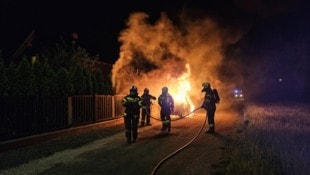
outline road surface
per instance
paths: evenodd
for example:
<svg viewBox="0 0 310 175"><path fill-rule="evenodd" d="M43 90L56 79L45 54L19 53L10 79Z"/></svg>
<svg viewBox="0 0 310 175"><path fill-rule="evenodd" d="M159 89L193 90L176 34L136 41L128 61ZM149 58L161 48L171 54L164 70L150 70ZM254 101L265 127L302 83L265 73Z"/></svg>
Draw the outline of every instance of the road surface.
<svg viewBox="0 0 310 175"><path fill-rule="evenodd" d="M225 150L235 123L238 118L237 113L218 110L216 114L216 134L206 134L207 124L205 126L205 112L203 109L198 111L192 116L178 120L173 121L170 134L163 134L160 132L161 122L156 120L152 119L152 126L148 126L139 128L138 143L127 144L125 138L122 119L112 123L115 127L106 127L78 134L68 137L64 137L35 145L8 151L0 153L0 174L25 174L30 175L34 174L55 175L74 175L78 174L99 175L107 174L124 175L148 175L153 174L169 175L173 174L184 175L192 174L207 175L211 173L212 169L218 162ZM170 157L160 164L163 159Z"/></svg>

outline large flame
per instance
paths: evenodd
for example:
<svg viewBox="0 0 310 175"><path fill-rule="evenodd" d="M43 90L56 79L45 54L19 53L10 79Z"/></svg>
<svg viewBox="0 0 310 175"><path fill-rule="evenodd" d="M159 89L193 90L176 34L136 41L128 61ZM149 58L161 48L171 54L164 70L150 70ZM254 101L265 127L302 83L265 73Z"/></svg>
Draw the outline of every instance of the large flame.
<svg viewBox="0 0 310 175"><path fill-rule="evenodd" d="M180 105L182 109L187 108L185 107L189 106L189 111L193 111L195 107L190 97L189 98L189 93L191 89L190 80L189 82L190 72L190 66L191 65L187 64L186 65L187 72L180 76L178 79L176 90L171 92L171 93L174 98L176 105L179 105L180 108Z"/></svg>
<svg viewBox="0 0 310 175"><path fill-rule="evenodd" d="M222 52L226 41L231 41L226 35L225 42L221 35L221 31L213 21L207 18L196 20L192 19L188 20L183 16L179 26L175 26L165 13L162 13L159 19L154 23L148 22L148 15L142 12L138 12L130 15L127 25L128 27L120 33L119 40L121 44L119 58L113 66L112 75L112 82L117 94L127 94L131 85L136 85L140 93L145 88L150 89L150 94L158 97L161 93L162 87L168 87L170 93L174 98L176 105L184 105L188 107L191 112L196 106L201 104L201 85L203 81L208 81L219 90L222 86L222 82L218 77L218 68L221 64L223 59Z"/></svg>

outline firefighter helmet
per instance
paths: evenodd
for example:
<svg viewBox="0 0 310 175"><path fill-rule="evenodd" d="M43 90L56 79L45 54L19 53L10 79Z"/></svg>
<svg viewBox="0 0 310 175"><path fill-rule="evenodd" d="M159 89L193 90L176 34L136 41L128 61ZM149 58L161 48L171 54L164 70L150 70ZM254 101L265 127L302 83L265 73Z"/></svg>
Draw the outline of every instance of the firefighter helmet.
<svg viewBox="0 0 310 175"><path fill-rule="evenodd" d="M130 90L130 93L137 93L138 91L137 87L133 85L132 86Z"/></svg>
<svg viewBox="0 0 310 175"><path fill-rule="evenodd" d="M168 88L167 87L163 87L162 90L162 92L167 93L168 92Z"/></svg>
<svg viewBox="0 0 310 175"><path fill-rule="evenodd" d="M147 88L145 88L144 91L145 93L149 93L149 89Z"/></svg>
<svg viewBox="0 0 310 175"><path fill-rule="evenodd" d="M211 87L209 82L205 82L203 83L202 84L203 89L204 88L208 88Z"/></svg>
<svg viewBox="0 0 310 175"><path fill-rule="evenodd" d="M207 90L209 88L211 88L211 86L209 82L206 82L202 83L202 88L201 92L203 92Z"/></svg>

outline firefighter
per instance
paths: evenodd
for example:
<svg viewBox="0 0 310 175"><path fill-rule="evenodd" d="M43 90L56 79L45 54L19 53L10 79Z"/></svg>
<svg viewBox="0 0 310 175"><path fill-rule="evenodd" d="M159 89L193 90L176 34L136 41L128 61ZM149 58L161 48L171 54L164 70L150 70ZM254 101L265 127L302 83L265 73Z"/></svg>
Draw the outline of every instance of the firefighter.
<svg viewBox="0 0 310 175"><path fill-rule="evenodd" d="M168 88L167 87L163 87L162 89L162 93L158 98L158 104L159 104L161 108L160 115L162 123L162 128L161 130L165 133L169 133L171 129L171 118L170 116L172 112L173 114L174 108L174 101L172 97L168 92Z"/></svg>
<svg viewBox="0 0 310 175"><path fill-rule="evenodd" d="M125 135L128 144L133 143L134 143L137 141L138 131L138 126L140 114L140 110L142 106L142 100L140 96L138 96L138 90L136 86L132 86L130 90L130 91L129 95L125 96L123 100L122 99L122 104L125 108L124 115L123 113L125 128Z"/></svg>
<svg viewBox="0 0 310 175"><path fill-rule="evenodd" d="M150 120L151 108L150 110L152 102L151 100L156 100L156 97L155 97L150 94L149 95L149 90L150 89L146 88L145 87L143 95L141 96L142 100L142 109L141 124L142 128L145 124L145 120L147 126L151 126Z"/></svg>
<svg viewBox="0 0 310 175"><path fill-rule="evenodd" d="M212 90L211 87L210 83L206 82L202 84L202 88L201 92L205 92L205 95L203 103L201 107L205 109L207 113L206 114L207 119L208 117L208 121L209 129L205 132L208 133L215 133L215 122L214 120L216 108L216 103L219 103L219 97L216 89Z"/></svg>

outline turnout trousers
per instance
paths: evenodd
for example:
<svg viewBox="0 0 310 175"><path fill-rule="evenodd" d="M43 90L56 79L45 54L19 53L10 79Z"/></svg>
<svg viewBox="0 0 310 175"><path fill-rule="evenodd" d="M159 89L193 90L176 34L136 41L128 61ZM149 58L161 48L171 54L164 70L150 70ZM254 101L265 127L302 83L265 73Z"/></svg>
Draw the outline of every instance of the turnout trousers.
<svg viewBox="0 0 310 175"><path fill-rule="evenodd" d="M147 126L149 123L150 125L150 111L151 113L150 107L145 107L147 108L142 108L141 119L141 125L144 125L146 121Z"/></svg>
<svg viewBox="0 0 310 175"><path fill-rule="evenodd" d="M134 142L137 140L138 134L138 126L139 118L139 114L133 115L134 114L130 114L125 117L124 116L125 130L125 135L127 139L128 144L129 143Z"/></svg>

